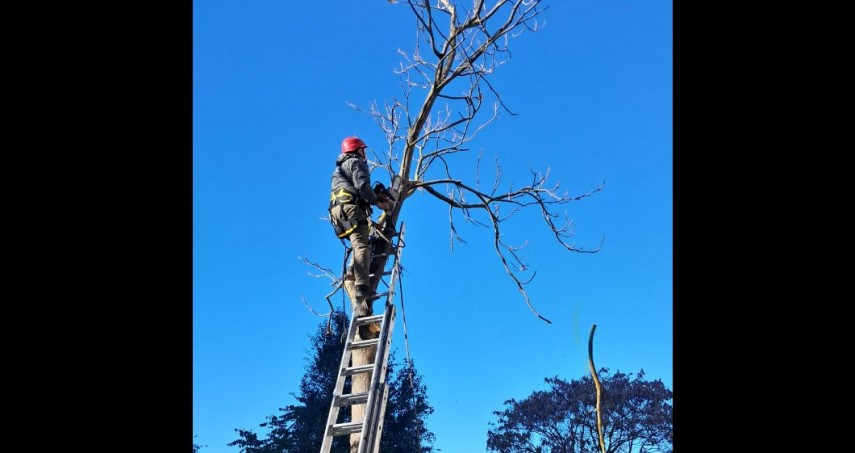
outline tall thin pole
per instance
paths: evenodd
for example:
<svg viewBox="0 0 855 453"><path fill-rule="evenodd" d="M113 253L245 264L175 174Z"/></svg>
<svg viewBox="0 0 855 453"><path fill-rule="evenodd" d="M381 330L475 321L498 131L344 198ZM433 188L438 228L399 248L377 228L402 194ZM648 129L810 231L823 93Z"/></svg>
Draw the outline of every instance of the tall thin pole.
<svg viewBox="0 0 855 453"><path fill-rule="evenodd" d="M601 411L601 387L593 360L593 340L596 324L593 324L590 331L588 345L588 362L595 385L596 391L596 404L597 426L600 448L602 453L606 453L602 428Z"/></svg>

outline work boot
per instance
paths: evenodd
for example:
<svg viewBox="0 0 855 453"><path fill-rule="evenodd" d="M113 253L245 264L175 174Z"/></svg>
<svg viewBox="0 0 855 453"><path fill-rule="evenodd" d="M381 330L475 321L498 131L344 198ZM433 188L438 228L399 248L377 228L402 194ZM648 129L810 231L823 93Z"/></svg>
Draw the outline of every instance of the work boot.
<svg viewBox="0 0 855 453"><path fill-rule="evenodd" d="M369 286L365 285L357 285L355 289L356 295L357 298L366 299L370 298L373 294L373 292Z"/></svg>

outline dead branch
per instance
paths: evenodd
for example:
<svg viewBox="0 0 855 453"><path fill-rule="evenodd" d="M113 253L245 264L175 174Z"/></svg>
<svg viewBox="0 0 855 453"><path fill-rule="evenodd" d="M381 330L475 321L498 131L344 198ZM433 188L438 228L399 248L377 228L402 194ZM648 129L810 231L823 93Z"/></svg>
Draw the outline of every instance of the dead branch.
<svg viewBox="0 0 855 453"><path fill-rule="evenodd" d="M343 288L344 278L344 271L346 264L346 260L349 253L346 250L341 274L337 275L331 270L322 266L319 264L303 257L298 257L302 262L321 271L321 274L315 274L309 273L310 276L319 278L326 277L332 281L331 286L334 287L332 291L325 295L325 299L329 305L330 309L329 313L325 315L321 314L314 310L301 295L301 299L308 309L315 315L328 318L327 330L328 334L332 332L331 327L332 318L335 311L330 298L337 292Z"/></svg>
<svg viewBox="0 0 855 453"><path fill-rule="evenodd" d="M526 33L540 30L539 16L548 8L538 0L495 0L490 6L483 0L476 0L467 4L450 0L408 0L407 4L415 17L417 30L415 47L411 51L397 50L403 58L395 72L399 77L402 97L386 102L381 109L375 102L366 110L349 103L355 110L368 114L382 131L389 146L384 152L372 152L373 166L382 167L401 180L400 197L392 211L386 214L384 225L395 227L406 198L421 190L449 205L450 242L452 250L455 241L465 243L454 223L454 211L460 212L466 222L493 230L493 247L507 274L511 278L532 312L546 322L551 322L535 311L524 288L535 276L524 278L522 274L530 269L518 252L526 246L507 243L501 226L522 211L539 210L545 226L565 250L578 253L597 253L604 241L591 251L573 243L574 223L562 207L603 190L602 184L582 195L572 196L561 190L561 183L548 183L549 169L544 175L534 171L527 185L500 190L503 173L497 159L495 177L489 191L482 191L479 172L480 154L476 163L476 177L474 186L455 176L455 158L472 150L470 144L484 129L503 114L516 115L504 101L492 79L499 67L511 60L510 41ZM483 212L487 218L483 221L475 216ZM382 256L379 266L385 267L386 258ZM436 170L443 176L436 178ZM416 95L423 96L417 103Z"/></svg>

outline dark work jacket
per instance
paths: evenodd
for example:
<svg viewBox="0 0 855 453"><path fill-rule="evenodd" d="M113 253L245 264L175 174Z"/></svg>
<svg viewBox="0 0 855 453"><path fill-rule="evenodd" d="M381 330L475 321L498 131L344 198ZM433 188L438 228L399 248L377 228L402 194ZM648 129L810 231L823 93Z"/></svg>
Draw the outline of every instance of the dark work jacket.
<svg viewBox="0 0 855 453"><path fill-rule="evenodd" d="M369 204L376 205L378 199L371 186L370 175L370 171L366 161L353 153L341 153L336 160L336 167L332 174L331 183L331 190L334 192L343 189L361 198Z"/></svg>

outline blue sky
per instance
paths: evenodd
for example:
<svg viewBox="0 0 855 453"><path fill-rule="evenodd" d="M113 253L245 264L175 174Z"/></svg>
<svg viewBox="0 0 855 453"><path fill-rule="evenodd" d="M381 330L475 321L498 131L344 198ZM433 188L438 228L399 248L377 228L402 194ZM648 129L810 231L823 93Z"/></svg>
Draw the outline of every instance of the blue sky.
<svg viewBox="0 0 855 453"><path fill-rule="evenodd" d="M548 325L531 313L493 251L490 231L470 225L457 216L456 224L467 243L450 247L447 208L424 192L407 199L400 218L407 224L403 285L409 352L423 378L434 413L426 423L436 435L435 446L447 453L485 451L487 425L506 400L546 388L544 377L577 379L587 375L587 336L592 324L598 324L593 349L597 366L634 373L641 369L673 390L672 280L672 2L668 0L549 1L538 33L524 33L511 42L512 60L498 68L491 81L516 116L503 115L470 144L474 152L455 161L457 177L474 181L474 155L502 163L504 188L529 182L529 168L546 172L573 196L604 183L604 191L566 206L575 224L575 244L590 249L606 238L599 254L574 254L563 250L534 211L519 214L503 227L511 243L529 242L522 256L538 274L527 288L535 309L554 323ZM383 135L370 118L348 107L348 101L362 107L401 97L398 77L392 72L401 60L396 50L413 51L416 24L408 6L380 1L311 2L196 0L193 15L193 433L205 453L238 452L225 444L236 439L236 427L265 434L257 425L293 400L309 356L309 338L322 320L306 309L302 297L317 311L326 312L329 280L312 277L300 256L337 270L343 249L325 220L330 176L342 137L355 134L377 149L385 148ZM402 319L399 314L392 345L399 360L405 357ZM490 179L492 167L482 166L482 180ZM374 179L389 184L388 175L377 173Z"/></svg>

